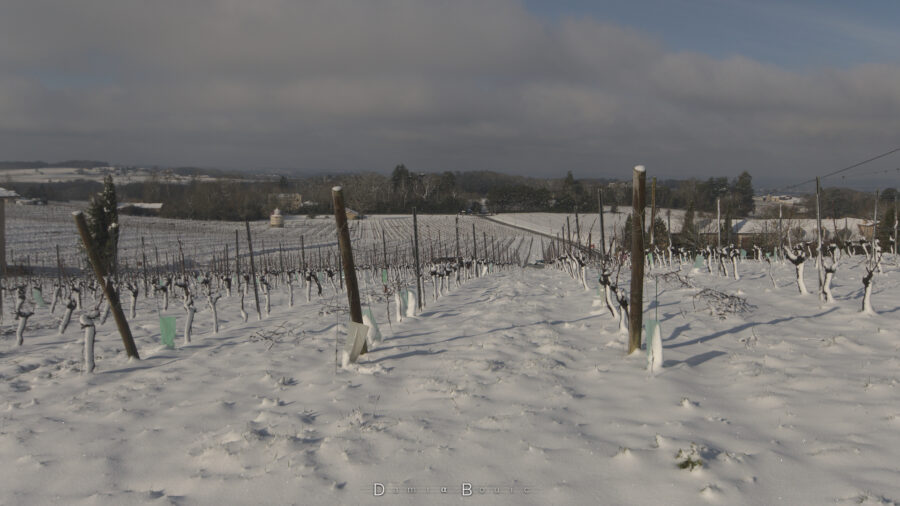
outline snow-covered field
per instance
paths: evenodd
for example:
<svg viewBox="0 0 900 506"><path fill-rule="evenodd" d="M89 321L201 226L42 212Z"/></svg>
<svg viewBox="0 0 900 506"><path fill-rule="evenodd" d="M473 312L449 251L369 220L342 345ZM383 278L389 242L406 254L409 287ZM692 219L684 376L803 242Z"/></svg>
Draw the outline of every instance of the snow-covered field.
<svg viewBox="0 0 900 506"><path fill-rule="evenodd" d="M489 217L493 221L503 223L530 230L554 237L559 236L566 239L566 226L571 230L572 241L576 241L576 231L580 232L581 243L587 246L589 237L594 246L599 248L600 240L600 229L599 214L595 213L579 214L576 222L576 214L554 213L502 213ZM604 229L607 247L616 236L621 241L622 230L626 219L631 212L631 208L623 206L617 212L613 212L607 205L604 212ZM663 209L658 211L658 216L665 223L671 223L671 229L677 232L681 230L684 214L684 210L669 210Z"/></svg>
<svg viewBox="0 0 900 506"><path fill-rule="evenodd" d="M325 297L307 304L299 292L296 307L288 308L284 288L275 291L272 315L245 323L235 314L236 298L220 301L221 333L212 334L208 310L197 313L192 344L181 344L182 310L174 301L167 314L178 317L177 349L160 346L156 301L141 298L132 328L143 360L128 362L112 321L98 327L97 372L81 374L81 332L75 324L61 337L55 331L57 319L42 308L30 319L23 347L16 347L11 318L4 319L0 348L0 503L5 504L694 504L896 504L900 499L900 389L899 274L896 258L886 258L884 274L877 274L873 302L877 315L860 315L862 259L844 261L834 281L834 304L797 294L790 263L773 268L778 288L773 287L763 263L743 262L741 282L684 266L679 272L697 287L689 288L649 275L645 288L645 317L661 320L665 368L655 376L648 376L644 352L625 356L625 337L598 301L596 275L588 292L559 269L514 268L469 281L428 305L421 315L388 325L384 303L373 305L385 341L348 368L336 367L336 346L343 346L345 315L328 310L347 298L326 288ZM754 310L719 319L696 296L703 287L745 297ZM703 465L692 470L679 468L686 454ZM808 268L807 285L815 288L815 269ZM373 495L382 483L384 496Z"/></svg>
<svg viewBox="0 0 900 506"><path fill-rule="evenodd" d="M177 257L180 240L187 260L204 268L213 256L222 257L227 246L232 256L234 252L235 230L238 234L242 250L246 254L246 235L243 223L165 219L122 215L120 219L119 259L132 267L141 262L145 253L150 264L155 264L155 252L159 252L161 263L165 264L165 255L169 254L171 263ZM56 268L56 245L60 248L62 258L68 267L80 265L80 241L72 216L73 211L87 209L85 201L37 206L7 205L7 260L10 265L26 264ZM317 248L321 248L324 262L337 251L334 220L333 216L324 215L314 218L303 216L285 216L285 228L271 228L267 220L250 222L255 253L277 253L280 245L285 252L298 254L302 237L308 261L315 266L319 259ZM358 248L360 261L366 261L369 254L377 254L380 259L385 249L389 257L404 260L411 250L413 220L411 215L375 215L362 220L349 222L354 248ZM540 244L533 245L532 238L540 239L538 235L489 222L477 217L459 216L461 253L466 256L471 251L473 223L476 228L478 247L483 250L485 237L489 247L494 243L517 252L522 262L541 258ZM422 215L418 219L422 258L455 256L457 215Z"/></svg>

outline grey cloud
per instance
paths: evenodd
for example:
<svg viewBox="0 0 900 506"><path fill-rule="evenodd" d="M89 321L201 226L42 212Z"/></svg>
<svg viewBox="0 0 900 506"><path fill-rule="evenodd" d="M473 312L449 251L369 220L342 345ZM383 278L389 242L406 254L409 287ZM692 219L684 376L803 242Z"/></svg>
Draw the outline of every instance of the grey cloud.
<svg viewBox="0 0 900 506"><path fill-rule="evenodd" d="M378 0L357 2L341 1L216 0L136 2L12 0L0 7L0 32L6 41L0 48L0 158L102 158L116 161L249 167L272 166L332 170L388 170L400 161L421 170L491 169L530 174L559 175L570 169L580 176L620 176L641 161L660 176L733 174L746 169L757 175L796 173L798 178L893 147L900 122L900 67L886 65L794 71L739 57L716 59L698 54L670 52L650 35L591 19L542 20L527 12L518 2Z"/></svg>

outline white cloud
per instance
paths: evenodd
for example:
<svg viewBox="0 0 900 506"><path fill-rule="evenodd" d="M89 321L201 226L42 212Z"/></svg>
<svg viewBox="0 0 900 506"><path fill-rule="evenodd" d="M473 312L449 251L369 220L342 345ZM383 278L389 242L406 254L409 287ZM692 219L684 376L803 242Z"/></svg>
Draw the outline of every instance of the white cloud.
<svg viewBox="0 0 900 506"><path fill-rule="evenodd" d="M206 0L187 2L10 0L0 7L0 31L11 44L0 45L0 148L7 158L99 157L124 162L385 170L402 161L423 170L490 169L557 175L572 168L579 176L618 174L640 159L664 176L733 173L746 169L756 174L812 171L893 147L900 122L900 67L889 65L864 65L849 69L790 70L741 57L716 59L700 54L671 52L649 35L590 19L541 20L515 2L379 0L368 1Z"/></svg>

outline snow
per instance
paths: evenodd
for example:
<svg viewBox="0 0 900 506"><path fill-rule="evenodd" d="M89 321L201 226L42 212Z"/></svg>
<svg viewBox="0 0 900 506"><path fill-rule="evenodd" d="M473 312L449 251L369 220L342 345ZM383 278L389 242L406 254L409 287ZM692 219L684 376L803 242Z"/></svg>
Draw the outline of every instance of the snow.
<svg viewBox="0 0 900 506"><path fill-rule="evenodd" d="M154 203L132 202L126 202L120 203L117 207L119 211L125 208L132 208L148 210L154 210L158 211L162 209L164 203Z"/></svg>
<svg viewBox="0 0 900 506"><path fill-rule="evenodd" d="M591 270L591 292L557 269L513 268L470 280L427 306L419 315L388 324L383 302L372 308L385 339L355 364L339 367L337 353L344 345L347 317L328 309L347 300L327 287L324 298L288 307L286 289L273 289L272 315L260 321L239 319L237 295L219 300L220 333L213 334L210 312L198 302L192 343L170 350L159 344L158 307L142 295L131 327L144 360L128 361L112 320L96 328L96 373L81 374L83 331L75 326L56 336L57 317L40 308L29 321L22 348L15 345L13 320L4 319L0 344L0 504L457 504L470 483L473 504L828 504L835 503L894 504L900 497L896 476L900 447L900 405L898 401L900 278L896 257L885 257L884 274L875 274L874 315L860 315L862 257L843 261L833 283L834 304L796 294L792 265L776 264L773 271L779 289L773 289L764 263L742 262L742 281L682 267L696 289L659 281L659 300L648 277L644 319L659 317L665 358L662 369L648 376L644 351L625 356L626 338L599 300L595 271ZM756 307L751 312L718 319L695 297L702 287L743 296ZM174 303L168 314L183 322L186 314ZM373 496L376 482L385 486L385 496ZM619 286L629 286L624 271Z"/></svg>
<svg viewBox="0 0 900 506"><path fill-rule="evenodd" d="M870 220L855 218L842 218L837 220L827 219L822 219L822 227L827 237L834 237L835 232L847 228L851 233L850 240L858 240L862 237L860 233L860 225L872 224ZM741 234L774 234L778 229L778 218L771 219L744 219L734 223L733 232ZM805 234L804 239L808 241L816 239L817 219L783 219L782 224L783 230L803 229Z"/></svg>
<svg viewBox="0 0 900 506"><path fill-rule="evenodd" d="M0 198L14 198L19 196L15 191L9 190L2 188L0 188Z"/></svg>
<svg viewBox="0 0 900 506"><path fill-rule="evenodd" d="M247 253L243 223L181 220L141 216L120 216L119 259L131 266L140 265L145 255L150 265L155 265L155 251L159 251L164 264L166 251L177 251L180 243L185 251L191 251L187 266L193 268L192 262L205 266L214 255L222 256L226 245L234 252L235 229L239 231L242 253ZM7 209L8 264L23 263L29 256L32 263L53 266L57 265L55 247L59 246L64 264L68 267L77 266L82 254L79 238L71 216L71 212L88 207L83 201L36 207L17 205ZM255 253L277 254L280 245L286 254L297 253L303 236L308 256L318 248L338 248L333 216L310 218L303 216L284 216L284 228L271 228L268 219L250 222ZM391 256L409 249L412 226L412 215L381 215L348 222L353 246L369 254L373 245L380 258L384 249ZM518 250L524 263L526 255L533 261L540 258L540 237L527 231L517 231L476 217L462 216L459 220L461 252L464 257L470 253L472 223L477 226L479 248L483 247L483 232L487 233L488 241L495 238L509 244L510 249ZM430 258L433 246L435 256L455 256L456 215L419 215L420 244L424 257ZM382 236L387 244L382 247Z"/></svg>

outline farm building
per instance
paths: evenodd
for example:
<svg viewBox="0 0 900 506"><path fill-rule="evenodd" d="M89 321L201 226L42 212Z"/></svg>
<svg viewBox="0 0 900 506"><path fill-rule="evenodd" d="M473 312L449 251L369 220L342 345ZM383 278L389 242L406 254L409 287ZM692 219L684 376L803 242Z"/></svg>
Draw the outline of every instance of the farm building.
<svg viewBox="0 0 900 506"><path fill-rule="evenodd" d="M273 212L270 217L270 228L284 228L284 218L280 210L281 209L276 208Z"/></svg>
<svg viewBox="0 0 900 506"><path fill-rule="evenodd" d="M47 199L33 198L26 198L24 199L20 199L16 200L15 205L47 205Z"/></svg>
<svg viewBox="0 0 900 506"><path fill-rule="evenodd" d="M779 236L779 219L745 219L736 223L732 229L735 244L741 247L748 247L754 244L764 244ZM840 232L845 235L849 235L848 240L855 240L861 238L861 228L856 229L866 220L854 218L846 218L839 220L822 219L823 239L827 241L835 237L836 232ZM784 234L790 234L791 241L812 241L816 239L816 219L783 219L781 225ZM868 235L871 237L871 230Z"/></svg>
<svg viewBox="0 0 900 506"><path fill-rule="evenodd" d="M301 193L280 193L278 194L273 194L269 195L270 204L281 209L285 209L286 213L298 212L304 205Z"/></svg>
<svg viewBox="0 0 900 506"><path fill-rule="evenodd" d="M875 227L875 223L870 220L865 220L857 225L858 230L861 237L870 242L872 239Z"/></svg>
<svg viewBox="0 0 900 506"><path fill-rule="evenodd" d="M144 216L158 216L161 212L164 203L149 203L131 202L129 203L123 203L118 205L117 209L119 213L127 215Z"/></svg>
<svg viewBox="0 0 900 506"><path fill-rule="evenodd" d="M8 199L15 198L19 196L15 191L0 188L0 271L4 276L6 273L6 254L5 231L5 204Z"/></svg>

